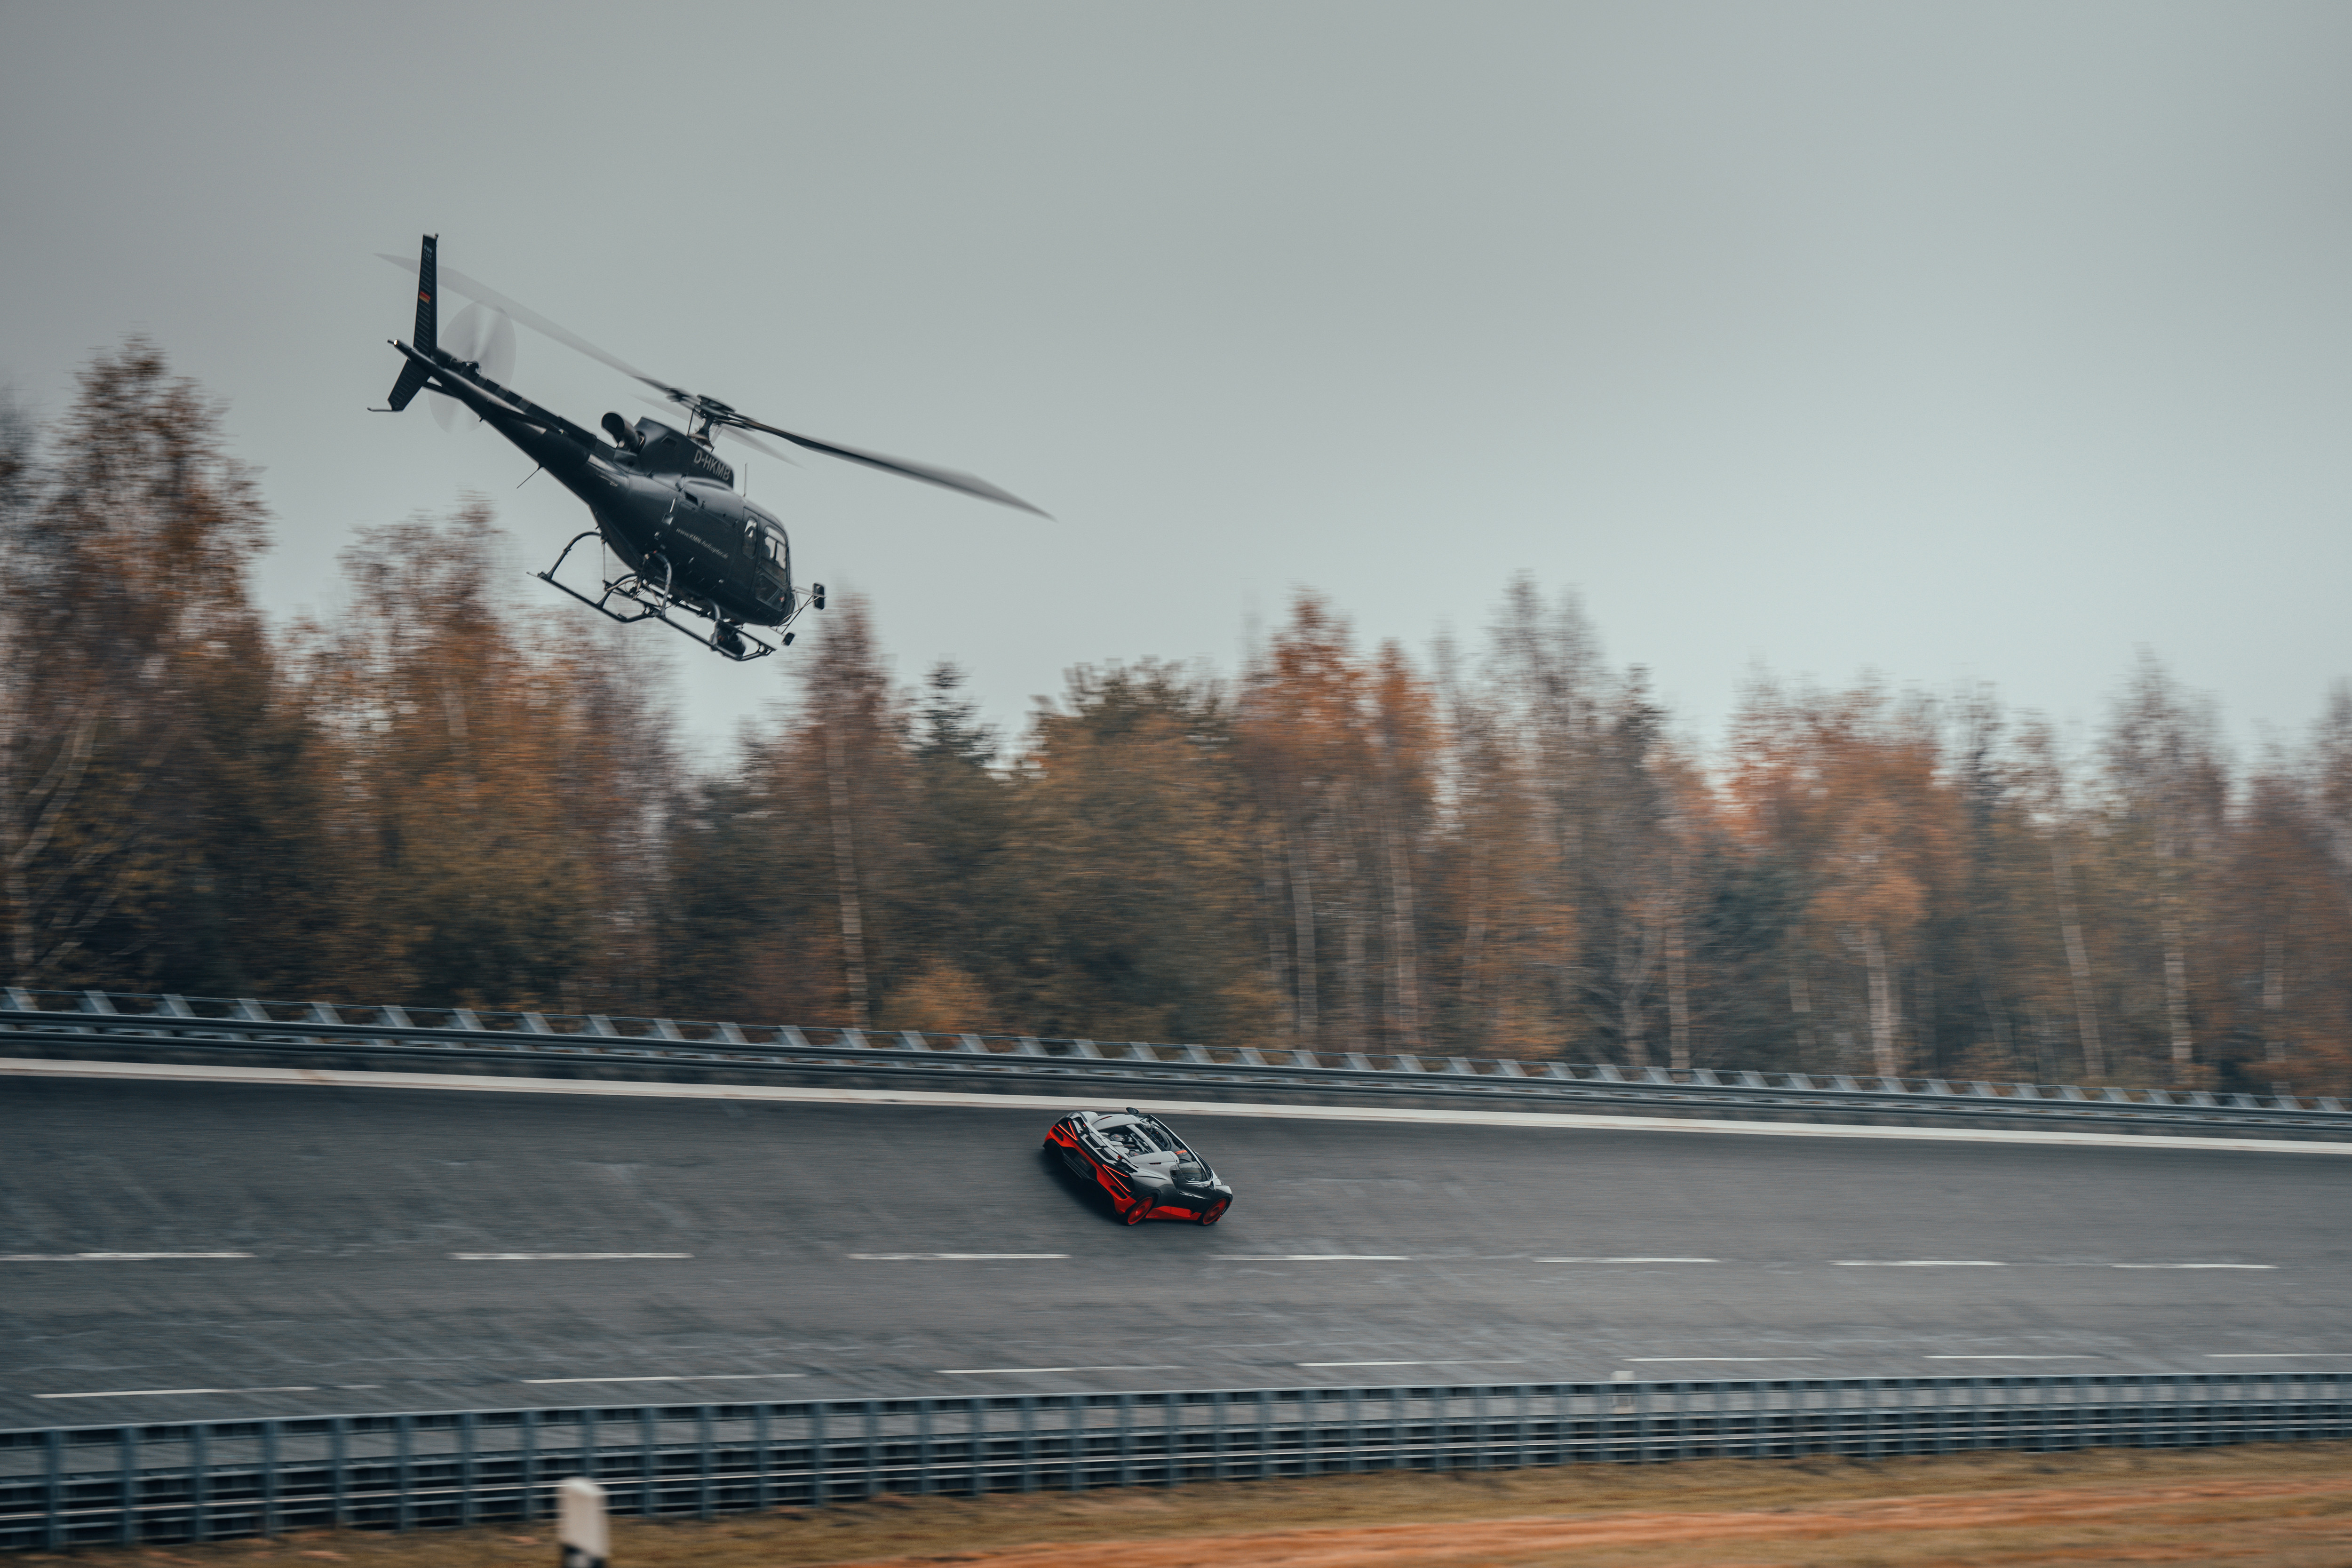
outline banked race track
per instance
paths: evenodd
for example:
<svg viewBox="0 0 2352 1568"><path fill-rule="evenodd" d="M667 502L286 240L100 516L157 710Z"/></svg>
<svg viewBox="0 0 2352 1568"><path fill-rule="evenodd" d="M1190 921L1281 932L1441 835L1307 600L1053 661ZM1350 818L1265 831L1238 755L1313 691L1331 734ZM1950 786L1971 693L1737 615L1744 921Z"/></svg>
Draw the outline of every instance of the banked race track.
<svg viewBox="0 0 2352 1568"><path fill-rule="evenodd" d="M12 1059L1 1074L0 1427L620 1403L1539 1380L2352 1371L2352 1141L2186 1138L1772 1121L1689 1127L1454 1108L1230 1101L1175 1110L1172 1093L1126 1097L1162 1108L1239 1193L1222 1226L1125 1225L1039 1152L1056 1108L1122 1103L1097 1087L1007 1079L1009 1092L851 1097L820 1088L713 1092L711 1085L471 1078L460 1088L417 1087L389 1073L204 1069L118 1050L108 1062Z"/></svg>

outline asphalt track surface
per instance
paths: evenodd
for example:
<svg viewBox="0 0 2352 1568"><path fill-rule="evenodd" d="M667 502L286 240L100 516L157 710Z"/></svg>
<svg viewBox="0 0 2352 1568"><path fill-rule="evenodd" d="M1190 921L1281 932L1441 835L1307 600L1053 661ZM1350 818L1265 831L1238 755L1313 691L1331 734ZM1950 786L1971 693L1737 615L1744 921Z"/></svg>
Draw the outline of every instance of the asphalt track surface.
<svg viewBox="0 0 2352 1568"><path fill-rule="evenodd" d="M2352 1370L2352 1160L2316 1154L1344 1122L1196 1115L1179 1123L1240 1194L1221 1226L1124 1225L1039 1153L1051 1113L1030 1109L803 1104L67 1079L0 1080L0 1425L14 1426L312 1413L1138 1388L1597 1379Z"/></svg>

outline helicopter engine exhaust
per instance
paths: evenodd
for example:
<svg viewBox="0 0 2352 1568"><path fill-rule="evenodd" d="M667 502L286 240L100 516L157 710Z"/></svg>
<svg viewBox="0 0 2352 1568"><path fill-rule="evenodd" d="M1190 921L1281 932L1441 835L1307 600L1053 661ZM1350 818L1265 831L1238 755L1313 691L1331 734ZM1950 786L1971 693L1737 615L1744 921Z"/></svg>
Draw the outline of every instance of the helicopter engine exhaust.
<svg viewBox="0 0 2352 1568"><path fill-rule="evenodd" d="M618 413L608 411L603 416L601 423L604 429L611 436L617 446L625 450L634 451L640 449L643 444L642 437L624 420Z"/></svg>

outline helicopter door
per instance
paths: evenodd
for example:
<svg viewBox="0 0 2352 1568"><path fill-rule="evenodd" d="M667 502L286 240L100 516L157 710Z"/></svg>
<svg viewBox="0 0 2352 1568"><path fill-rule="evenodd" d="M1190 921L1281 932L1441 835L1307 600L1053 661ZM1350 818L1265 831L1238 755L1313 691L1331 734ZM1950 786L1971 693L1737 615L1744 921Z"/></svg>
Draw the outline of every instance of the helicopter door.
<svg viewBox="0 0 2352 1568"><path fill-rule="evenodd" d="M788 595L790 586L789 546L782 531L770 527L756 528L751 540L755 569L760 584L760 595L763 602L774 604L782 602Z"/></svg>

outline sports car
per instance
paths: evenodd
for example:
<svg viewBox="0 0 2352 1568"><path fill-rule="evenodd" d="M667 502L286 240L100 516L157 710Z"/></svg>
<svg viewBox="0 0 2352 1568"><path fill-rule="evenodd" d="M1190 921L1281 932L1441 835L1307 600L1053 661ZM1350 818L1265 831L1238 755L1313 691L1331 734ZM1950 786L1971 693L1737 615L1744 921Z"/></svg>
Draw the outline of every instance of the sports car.
<svg viewBox="0 0 2352 1568"><path fill-rule="evenodd" d="M1130 1107L1118 1111L1080 1110L1053 1124L1044 1146L1057 1154L1070 1173L1107 1193L1118 1216L1130 1226L1150 1217L1189 1221L1205 1226L1216 1224L1233 1202L1233 1190L1160 1120Z"/></svg>

